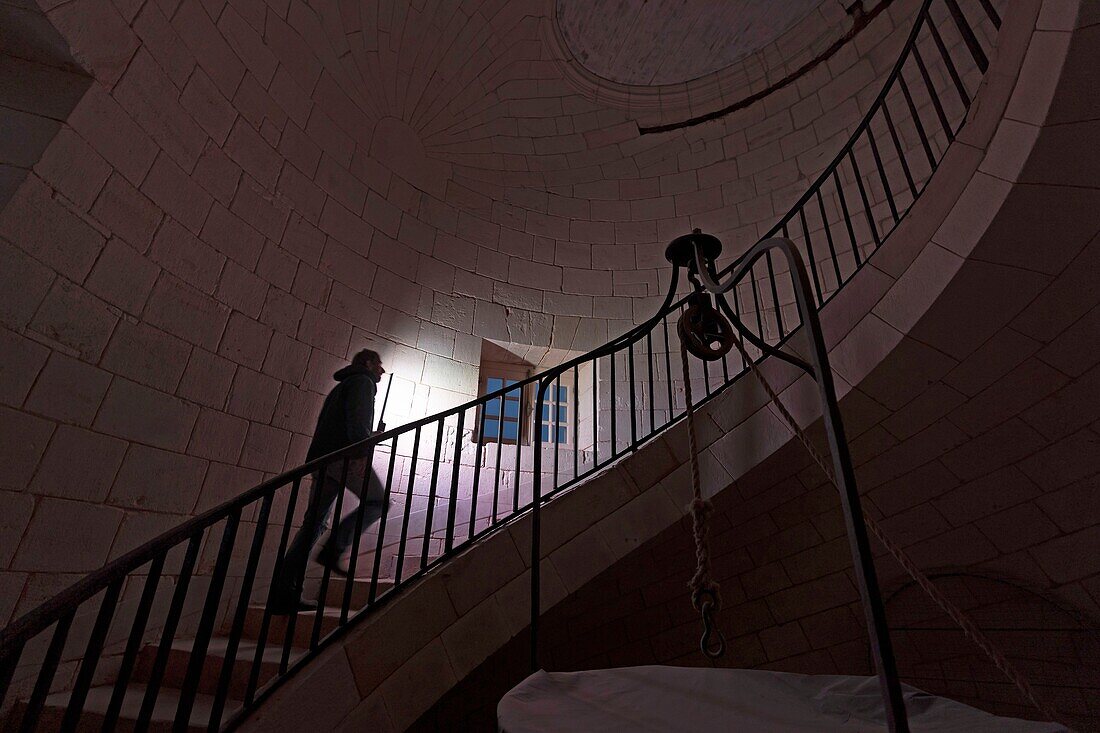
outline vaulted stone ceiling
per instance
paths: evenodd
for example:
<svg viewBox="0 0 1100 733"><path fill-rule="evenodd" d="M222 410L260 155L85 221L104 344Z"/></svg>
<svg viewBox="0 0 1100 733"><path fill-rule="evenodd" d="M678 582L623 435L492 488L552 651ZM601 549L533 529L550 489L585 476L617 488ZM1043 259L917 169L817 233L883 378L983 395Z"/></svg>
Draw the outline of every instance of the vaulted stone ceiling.
<svg viewBox="0 0 1100 733"><path fill-rule="evenodd" d="M672 84L691 80L722 69L769 44L820 4L839 2L832 0L556 0L557 21L571 51L586 68L598 76L625 84L646 85Z"/></svg>

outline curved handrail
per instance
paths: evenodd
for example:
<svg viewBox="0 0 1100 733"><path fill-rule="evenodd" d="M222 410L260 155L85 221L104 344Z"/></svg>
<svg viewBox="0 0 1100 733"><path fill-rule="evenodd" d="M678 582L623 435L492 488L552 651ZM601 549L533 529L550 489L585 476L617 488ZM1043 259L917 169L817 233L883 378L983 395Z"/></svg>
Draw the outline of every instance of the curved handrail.
<svg viewBox="0 0 1100 733"><path fill-rule="evenodd" d="M0 700L4 699L27 644L52 626L54 630L24 716L38 715L49 692L75 611L106 590L72 693L77 717L114 613L118 592L123 584L139 578L135 573L148 564L157 570L145 576L146 589L155 588L167 553L187 546L190 565L185 557L157 655L166 654L182 609L197 552L205 535L223 522L226 526L199 632L208 638L198 638L195 647L205 653L218 604L209 602L212 593L219 597L235 546L237 525L245 511L258 505L262 523L258 520L248 567L255 574L274 500L285 490L290 496L275 558L276 573L284 556L302 479L342 466L346 477L350 461L370 459L389 445L389 472L384 486L387 500L401 493L401 486L393 484L399 442L412 438L411 474L397 474L398 484L408 480L393 591L387 595L377 595L386 528L390 518L388 506L379 527L368 603L353 613L350 611L351 585L346 588L339 624L321 637L321 615L317 615L308 651L290 663L292 634L288 632L278 675L264 687L254 663L242 711L231 716L227 724L232 728L243 715L346 630L347 626L393 596L403 586L455 552L529 511L531 501L520 504L521 446L507 450L498 427L493 474L492 517L479 531L478 482L487 466L492 442L485 442L486 413L493 404L501 408L509 395L527 396L527 389L535 385L538 398L536 408L547 406L542 399L551 384L558 383L571 372L574 378L573 407L578 408L579 369L592 368L592 443L590 460L582 474L578 454L588 450L578 447L575 433L571 453L575 464L572 477L559 483L557 435L553 441L554 487L539 498L540 503L639 447L638 446L683 418L673 394L674 377L667 365L669 318L684 306L685 298L675 299L675 276L656 315L584 355L454 407L369 437L361 442L291 469L187 521L103 566L0 630ZM930 103L948 144L964 121L972 96L954 65L961 61L944 42L930 10L941 3L975 65L983 73L988 63L958 0L924 0L893 68L876 97L842 148L796 202L762 239L781 233L806 252L818 309L864 265L867 256L878 248L922 192L942 158L947 144L939 145L938 158L931 143L936 135L923 127ZM779 295L791 271L776 273L769 252L751 248L712 276L737 272L732 286L734 316L747 339L762 352L773 352L787 341L799 324L784 322L784 305ZM425 431L436 431L420 566L409 578L401 580L403 556L409 536L417 461L427 460L418 455ZM455 543L457 497L462 464L465 420L471 412L480 429L476 430L472 501L466 538ZM918 47L923 31L939 51L939 63L960 97L962 114L948 114ZM615 430L622 413L616 399L616 361L627 361L630 438L621 449ZM919 140L916 152L903 146L889 106L891 94L902 97ZM436 494L445 431L452 422L456 426L450 491L446 496ZM899 209L878 140L891 144L904 174L905 186L897 186L912 197ZM502 454L514 453L512 508L498 514ZM745 372L745 364L732 371L724 359L717 386L712 389L712 375L702 368L707 394L700 404L717 395ZM927 97L923 117L905 77L906 66L915 66ZM137 654L130 647L142 642L149 609L135 619L126 655ZM635 351L644 351L648 362L648 392L645 383L635 379ZM441 539L433 521L437 500L447 499L447 522ZM603 387L611 389L611 417L600 418L596 393ZM252 601L242 588L232 631L238 637L246 605ZM985 20L999 29L1000 19L988 0L977 0ZM918 155L922 149L928 160L927 173L915 174L907 155ZM870 240L857 238L853 213L865 215ZM863 176L858 161L862 142L874 158ZM888 207L893 224L880 227L873 208ZM224 668L218 694L223 705L227 680L232 675L232 660ZM665 357L664 382L654 381L654 358ZM658 425L656 384L666 387L668 399L661 402L661 423ZM610 367L611 380L598 381L595 372L604 359ZM430 542L440 540L445 551L428 563ZM648 409L649 432L637 430L637 417ZM654 349L655 335L663 328L666 344L663 352ZM847 232L850 246L846 251L834 238L834 226L840 235ZM545 446L540 432L532 453L540 461ZM876 135L872 125L880 119L889 136ZM323 599L330 578L327 569L320 580ZM827 212L826 199L838 213L835 223ZM201 662L188 680L196 685ZM270 620L270 607L263 613L265 631ZM353 549L353 565L360 547L358 535ZM251 593L253 577L246 578L245 587ZM574 408L574 430L581 424ZM184 686L192 701L194 686ZM598 430L610 431L610 442ZM335 503L339 515L342 492ZM882 186L876 197L872 184ZM801 236L791 231L797 222ZM601 447L609 455L601 462ZM853 194L850 207L845 192ZM262 656L262 641L256 659ZM181 701L181 710L191 705ZM818 237L816 253L813 235Z"/></svg>

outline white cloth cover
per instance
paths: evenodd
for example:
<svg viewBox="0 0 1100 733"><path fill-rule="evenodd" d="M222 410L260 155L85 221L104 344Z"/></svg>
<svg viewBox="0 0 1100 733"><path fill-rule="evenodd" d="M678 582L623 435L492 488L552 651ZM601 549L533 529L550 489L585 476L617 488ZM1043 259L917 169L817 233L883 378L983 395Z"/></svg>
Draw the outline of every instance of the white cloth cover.
<svg viewBox="0 0 1100 733"><path fill-rule="evenodd" d="M504 733L659 731L786 733L793 731L885 731L885 719L877 678L860 676L806 675L756 670L642 666L570 673L536 672L510 691L497 706L498 729ZM955 701L903 685L911 730L915 733L1066 733L1066 729L1058 724L999 717Z"/></svg>

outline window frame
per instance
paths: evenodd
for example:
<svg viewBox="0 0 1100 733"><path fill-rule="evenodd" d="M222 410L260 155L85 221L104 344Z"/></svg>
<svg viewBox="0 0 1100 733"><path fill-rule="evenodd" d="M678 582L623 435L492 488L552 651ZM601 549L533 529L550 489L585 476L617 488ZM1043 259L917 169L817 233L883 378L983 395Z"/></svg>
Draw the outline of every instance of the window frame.
<svg viewBox="0 0 1100 733"><path fill-rule="evenodd" d="M554 395L555 400L545 400L544 403L547 407L547 418L543 423L547 431L547 438L542 441L544 446L559 446L563 448L572 448L575 443L576 416L570 417L573 406L573 399L570 391L576 388L571 379L563 379L552 382L547 391L565 389L565 398L560 400L560 392ZM553 431L559 431L563 428L566 432L566 439L562 441L550 440ZM565 409L565 420L560 424L556 424L551 406L556 407L558 416ZM536 405L532 408L542 411L542 405ZM532 413L532 434L534 430L534 413ZM533 394L532 401L538 396Z"/></svg>
<svg viewBox="0 0 1100 733"><path fill-rule="evenodd" d="M486 402L478 406L474 434L475 442L481 445L499 444L504 445L522 445L529 444L532 430L530 426L531 422L529 384L519 388L520 392L518 397L519 414L517 418L517 438L513 440L503 437L503 414L506 402L514 398L507 397L501 400L501 413L493 417L485 413ZM502 362L482 361L480 366L478 386L478 398L483 397L491 392L487 388L489 379L512 380L516 382L522 382L530 376L530 367ZM497 436L487 436L482 434L483 420L497 419Z"/></svg>

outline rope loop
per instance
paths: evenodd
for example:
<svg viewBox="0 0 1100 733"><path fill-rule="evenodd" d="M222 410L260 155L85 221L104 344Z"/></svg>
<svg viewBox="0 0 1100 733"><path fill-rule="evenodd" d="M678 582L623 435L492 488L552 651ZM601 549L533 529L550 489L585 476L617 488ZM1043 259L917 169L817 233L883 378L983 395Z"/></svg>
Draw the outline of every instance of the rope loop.
<svg viewBox="0 0 1100 733"><path fill-rule="evenodd" d="M725 652L725 640L714 619L714 615L721 607L720 586L710 576L710 561L707 537L709 518L714 511L712 503L703 497L702 493L688 359L689 344L681 331L681 353L684 379L693 497L690 507L693 523L693 535L696 553L696 570L690 582L692 604L702 615L704 630L700 643L700 649L705 656L713 660L720 658Z"/></svg>

